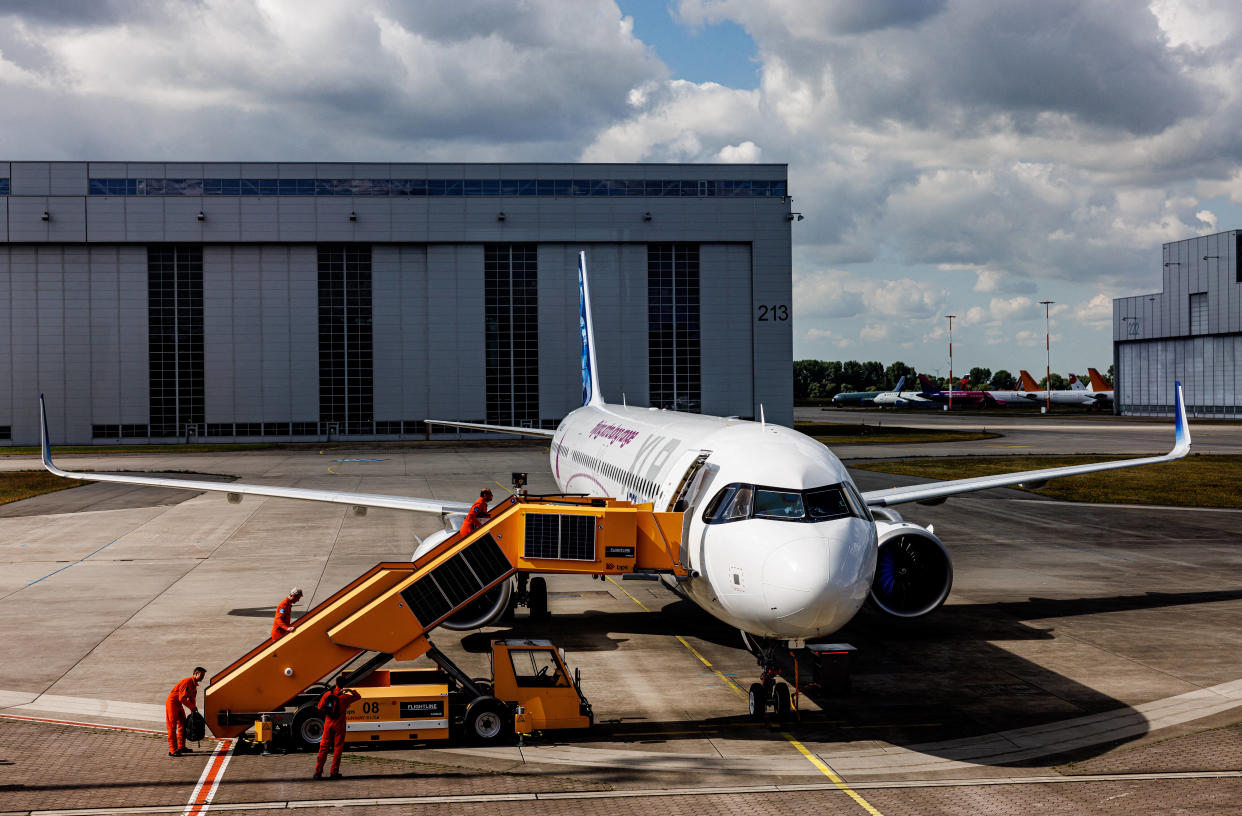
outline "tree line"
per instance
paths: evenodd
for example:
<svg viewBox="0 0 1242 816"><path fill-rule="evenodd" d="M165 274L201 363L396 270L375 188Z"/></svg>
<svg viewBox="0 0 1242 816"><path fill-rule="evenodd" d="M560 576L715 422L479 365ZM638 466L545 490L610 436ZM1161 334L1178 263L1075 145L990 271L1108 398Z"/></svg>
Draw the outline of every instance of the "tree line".
<svg viewBox="0 0 1242 816"><path fill-rule="evenodd" d="M907 380L902 390L921 391L917 370L900 360L887 366L877 361L842 361L798 360L793 363L795 400L816 399L829 399L839 393L892 390L903 375ZM954 380L960 382L962 375L967 377L967 390L1017 390L1019 376L1004 369L994 371L985 367L973 367L963 374L955 374ZM1051 390L1069 389L1068 377L1054 372L1051 376ZM927 374L928 379L936 386L947 389L950 383L949 378ZM1047 377L1038 377L1039 389L1047 388ZM1111 383L1114 367L1110 365L1105 376ZM1087 382L1086 374L1078 376L1083 382Z"/></svg>

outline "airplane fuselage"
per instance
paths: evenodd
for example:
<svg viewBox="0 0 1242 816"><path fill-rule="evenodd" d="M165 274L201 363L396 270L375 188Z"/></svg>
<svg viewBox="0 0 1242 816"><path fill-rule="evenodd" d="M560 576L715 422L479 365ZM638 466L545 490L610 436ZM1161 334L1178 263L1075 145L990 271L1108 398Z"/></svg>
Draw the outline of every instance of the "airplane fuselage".
<svg viewBox="0 0 1242 816"><path fill-rule="evenodd" d="M682 564L699 575L680 585L684 592L712 615L751 634L786 639L811 639L835 632L855 615L870 590L876 563L876 527L843 465L824 445L791 429L769 424L661 410L610 405L587 405L570 413L558 427L549 453L552 472L561 492L622 498L666 511L675 500L685 512L681 545ZM704 453L707 459L687 483L687 472Z"/></svg>

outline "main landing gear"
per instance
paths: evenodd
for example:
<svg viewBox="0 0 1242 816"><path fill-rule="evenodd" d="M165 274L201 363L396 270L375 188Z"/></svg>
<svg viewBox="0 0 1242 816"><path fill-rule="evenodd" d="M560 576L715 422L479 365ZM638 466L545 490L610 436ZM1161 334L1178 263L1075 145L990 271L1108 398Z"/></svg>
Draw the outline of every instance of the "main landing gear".
<svg viewBox="0 0 1242 816"><path fill-rule="evenodd" d="M517 584L505 613L505 620L512 620L516 607L525 606L529 611L529 617L533 620L545 620L549 617L547 585L545 577L539 576L531 577L526 573L518 573L516 580Z"/></svg>

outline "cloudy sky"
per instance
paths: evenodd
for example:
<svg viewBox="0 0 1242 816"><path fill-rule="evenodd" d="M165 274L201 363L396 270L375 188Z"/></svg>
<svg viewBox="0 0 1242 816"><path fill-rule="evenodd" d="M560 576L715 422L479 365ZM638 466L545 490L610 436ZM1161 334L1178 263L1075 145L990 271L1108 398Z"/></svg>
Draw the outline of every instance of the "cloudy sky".
<svg viewBox="0 0 1242 816"><path fill-rule="evenodd" d="M1110 364L1111 298L1160 289L1160 243L1242 226L1242 7L1230 0L464 0L0 0L0 157L7 159L788 162L791 194L806 220L794 224L795 358L898 360L947 374L944 314L954 313L955 367L1042 368L1044 320L1039 300L1053 300L1053 368L1067 373Z"/></svg>

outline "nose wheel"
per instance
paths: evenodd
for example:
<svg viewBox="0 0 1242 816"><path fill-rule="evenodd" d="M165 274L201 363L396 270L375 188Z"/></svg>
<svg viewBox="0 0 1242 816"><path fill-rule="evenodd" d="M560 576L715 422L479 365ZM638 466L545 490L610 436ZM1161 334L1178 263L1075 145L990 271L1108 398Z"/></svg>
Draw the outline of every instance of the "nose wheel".
<svg viewBox="0 0 1242 816"><path fill-rule="evenodd" d="M787 672L780 659L783 654L781 642L753 637L743 633L744 643L756 658L762 671L760 682L753 683L748 690L748 711L751 718L757 721L765 721L769 719L768 711L771 710L771 719L777 722L785 722L796 715L793 692L787 683L780 682L779 678L792 679L796 686L798 673L795 656L790 651L789 655L793 660L792 672Z"/></svg>

